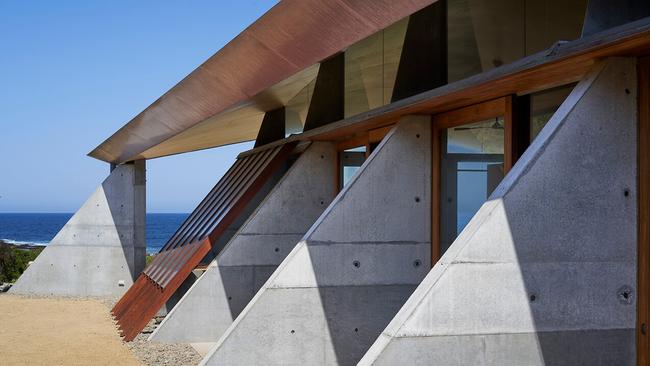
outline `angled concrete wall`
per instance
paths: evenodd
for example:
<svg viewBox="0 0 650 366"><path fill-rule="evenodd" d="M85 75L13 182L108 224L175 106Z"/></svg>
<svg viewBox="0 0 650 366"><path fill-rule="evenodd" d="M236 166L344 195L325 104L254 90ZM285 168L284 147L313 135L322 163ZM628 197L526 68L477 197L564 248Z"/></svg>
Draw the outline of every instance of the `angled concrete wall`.
<svg viewBox="0 0 650 366"><path fill-rule="evenodd" d="M335 174L336 150L334 144L318 142L308 147L266 197L205 272L194 284L162 322L151 336L149 340L164 342L216 342L286 256L295 246L335 196Z"/></svg>
<svg viewBox="0 0 650 366"><path fill-rule="evenodd" d="M430 254L430 153L430 118L410 116L405 118L390 132L357 173L268 280L203 361L205 365L270 364L296 365L313 364L352 364L358 361L427 273Z"/></svg>
<svg viewBox="0 0 650 366"><path fill-rule="evenodd" d="M259 190L249 201L244 208L236 218L222 234L213 243L212 248L208 254L202 259L202 263L211 263L223 250L246 221L250 218L253 213L290 168L292 164L292 160L286 160L280 168L276 169ZM201 270L196 270L187 278L167 302L158 312L157 316L165 317L175 306L187 292L198 278L205 273Z"/></svg>
<svg viewBox="0 0 650 366"><path fill-rule="evenodd" d="M119 165L73 216L37 258L22 275L11 289L11 293L20 294L73 296L118 296L125 292L144 267L146 246L145 239L145 161L139 161L133 164Z"/></svg>
<svg viewBox="0 0 650 366"><path fill-rule="evenodd" d="M613 59L599 66L578 85L504 180L429 274L361 361L361 365L428 365L433 364L456 365L615 365L635 364L637 205L636 176L636 89L635 60Z"/></svg>

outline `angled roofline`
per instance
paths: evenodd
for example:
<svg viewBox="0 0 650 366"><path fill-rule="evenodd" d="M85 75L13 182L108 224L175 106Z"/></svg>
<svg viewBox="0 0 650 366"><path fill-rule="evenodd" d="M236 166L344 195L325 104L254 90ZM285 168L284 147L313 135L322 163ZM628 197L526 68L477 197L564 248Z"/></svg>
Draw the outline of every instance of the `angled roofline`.
<svg viewBox="0 0 650 366"><path fill-rule="evenodd" d="M87 155L107 162L119 164L131 160L142 152L211 117L254 96L262 91L304 69L346 48L350 45L431 4L437 0L284 0L277 4L220 50L162 96Z"/></svg>
<svg viewBox="0 0 650 366"><path fill-rule="evenodd" d="M368 111L300 134L292 135L282 140L241 153L241 157L275 145L295 141L339 141L348 139L360 133L394 124L403 116L413 114L437 114L509 95L523 95L579 81L592 68L594 64L607 57L636 57L650 54L650 16L636 21L572 41L557 43L548 49L502 66Z"/></svg>

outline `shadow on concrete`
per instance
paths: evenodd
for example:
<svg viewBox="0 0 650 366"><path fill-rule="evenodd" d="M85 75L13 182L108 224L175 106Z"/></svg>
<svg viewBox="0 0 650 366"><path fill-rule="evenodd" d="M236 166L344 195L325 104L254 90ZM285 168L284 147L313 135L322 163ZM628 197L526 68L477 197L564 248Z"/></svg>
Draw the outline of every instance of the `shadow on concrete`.
<svg viewBox="0 0 650 366"><path fill-rule="evenodd" d="M411 120L405 119L384 139L305 237L310 262L328 334L323 334L324 342L330 342L338 365L356 364L386 327L426 275L430 260L430 180L430 140L421 141L420 136L430 136L429 118L416 117Z"/></svg>
<svg viewBox="0 0 650 366"><path fill-rule="evenodd" d="M102 191L106 200L113 224L120 242L125 262L129 267L131 278L134 282L145 267L146 253L146 164L144 159L115 168L111 173L120 176L110 177L101 184ZM118 180L120 184L116 185L114 180Z"/></svg>
<svg viewBox="0 0 650 366"><path fill-rule="evenodd" d="M356 286L319 286L318 290L329 333L329 337L336 356L336 364L343 365L355 365L363 356L403 305L416 288L416 285L378 285ZM315 264L314 270L318 282L319 274L329 269ZM367 262L373 258L364 257ZM351 266L353 261L349 261Z"/></svg>
<svg viewBox="0 0 650 366"><path fill-rule="evenodd" d="M636 170L636 115L634 62L626 61L609 62L591 84L577 87L513 170L511 182L505 184L502 201L525 292L542 363L553 365L635 363L636 281L637 211Z"/></svg>

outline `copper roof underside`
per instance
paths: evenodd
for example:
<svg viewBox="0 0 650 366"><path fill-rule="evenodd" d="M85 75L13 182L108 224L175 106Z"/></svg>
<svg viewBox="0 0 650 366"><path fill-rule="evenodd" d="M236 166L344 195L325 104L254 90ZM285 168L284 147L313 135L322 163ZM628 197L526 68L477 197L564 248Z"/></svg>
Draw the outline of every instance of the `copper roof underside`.
<svg viewBox="0 0 650 366"><path fill-rule="evenodd" d="M183 138L172 148L158 153L142 154L148 151L156 151L155 147L208 119L215 120L221 114L235 111L242 115L263 115L265 107L271 109L283 100L273 101L273 92L258 105L252 102L266 90L372 34L436 1L431 0L285 0L275 6L219 51L151 105L91 152L89 156L112 163L120 163L141 158L146 158L196 150L183 144ZM212 147L254 139L257 125L248 125L239 132L237 126L238 114L222 123L230 129L221 139L206 141L201 147ZM222 133L218 130L211 129L211 133Z"/></svg>

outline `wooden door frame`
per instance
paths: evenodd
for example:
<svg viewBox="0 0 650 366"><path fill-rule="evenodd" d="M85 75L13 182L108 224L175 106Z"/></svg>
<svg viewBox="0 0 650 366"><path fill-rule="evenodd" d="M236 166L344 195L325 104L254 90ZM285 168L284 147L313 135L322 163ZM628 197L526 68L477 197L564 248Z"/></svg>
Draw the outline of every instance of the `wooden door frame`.
<svg viewBox="0 0 650 366"><path fill-rule="evenodd" d="M432 188L431 201L431 267L435 265L440 258L441 245L440 241L441 227L440 221L441 217L440 201L441 187L441 130L466 124L477 122L496 117L504 117L504 176L509 172L519 154L518 153L521 143L516 143L515 138L519 139L520 135L514 128L514 96L511 95L479 103L466 107L438 114L432 116L431 141L432 166L431 183Z"/></svg>

